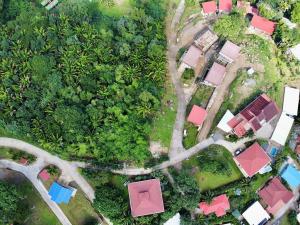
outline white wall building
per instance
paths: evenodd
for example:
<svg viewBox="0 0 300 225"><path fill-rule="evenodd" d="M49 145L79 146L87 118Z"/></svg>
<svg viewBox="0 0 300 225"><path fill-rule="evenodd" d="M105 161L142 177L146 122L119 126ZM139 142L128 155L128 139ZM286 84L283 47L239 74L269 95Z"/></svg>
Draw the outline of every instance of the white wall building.
<svg viewBox="0 0 300 225"><path fill-rule="evenodd" d="M234 115L228 110L226 112L219 123L218 123L217 127L223 131L227 133L231 132L232 128L227 124L233 117L234 119Z"/></svg>
<svg viewBox="0 0 300 225"><path fill-rule="evenodd" d="M265 222L269 220L270 218L270 216L261 205L257 200L256 202L249 207L242 215L244 218L249 224L250 225L254 225L265 224L262 222Z"/></svg>
<svg viewBox="0 0 300 225"><path fill-rule="evenodd" d="M283 112L287 114L287 115L296 116L298 115L299 96L299 89L293 88L286 86L285 88L284 97L283 108Z"/></svg>
<svg viewBox="0 0 300 225"><path fill-rule="evenodd" d="M271 140L283 146L285 145L287 139L294 122L294 119L288 116L284 113L282 113L277 124L275 129L272 135Z"/></svg>

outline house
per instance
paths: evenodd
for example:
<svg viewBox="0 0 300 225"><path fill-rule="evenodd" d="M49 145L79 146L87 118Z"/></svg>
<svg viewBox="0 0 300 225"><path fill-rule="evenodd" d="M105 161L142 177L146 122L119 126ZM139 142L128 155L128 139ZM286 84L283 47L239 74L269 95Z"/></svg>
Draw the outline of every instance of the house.
<svg viewBox="0 0 300 225"><path fill-rule="evenodd" d="M275 177L262 189L258 192L258 194L265 204L269 205L268 206L267 210L269 213L274 215L283 207L293 198L293 193L286 188L281 182L278 177Z"/></svg>
<svg viewBox="0 0 300 225"><path fill-rule="evenodd" d="M19 162L20 164L25 166L29 164L28 159L27 159L23 157L21 158L20 158Z"/></svg>
<svg viewBox="0 0 300 225"><path fill-rule="evenodd" d="M293 165L289 164L281 174L280 176L288 183L291 188L295 189L299 187L300 185L300 173Z"/></svg>
<svg viewBox="0 0 300 225"><path fill-rule="evenodd" d="M176 214L174 215L176 216L174 216L168 220L168 221L163 224L164 225L180 225L180 214L178 213Z"/></svg>
<svg viewBox="0 0 300 225"><path fill-rule="evenodd" d="M249 130L253 130L255 132L262 128L265 124L271 121L279 114L279 109L274 101L273 101L265 94L263 94L258 97L245 108L231 120L227 123L232 129L233 133L240 137L244 136Z"/></svg>
<svg viewBox="0 0 300 225"><path fill-rule="evenodd" d="M251 177L258 173L263 173L260 171L263 171L266 167L270 165L271 161L271 159L261 146L256 142L254 144L249 147L237 156L234 159L241 171L246 177Z"/></svg>
<svg viewBox="0 0 300 225"><path fill-rule="evenodd" d="M269 219L271 218L270 216L261 205L257 200L256 202L249 207L242 215L249 225L262 225L266 224Z"/></svg>
<svg viewBox="0 0 300 225"><path fill-rule="evenodd" d="M219 60L227 64L227 63L231 63L235 61L239 56L239 55L241 48L233 43L229 41L226 41L226 42L219 53L219 55L218 60Z"/></svg>
<svg viewBox="0 0 300 225"><path fill-rule="evenodd" d="M253 30L257 30L264 33L268 35L272 35L275 30L276 24L273 22L267 19L257 15L254 15L251 21L251 27Z"/></svg>
<svg viewBox="0 0 300 225"><path fill-rule="evenodd" d="M259 13L257 8L252 6L251 6L250 2L242 1L237 1L237 8L242 9L244 10L246 14L258 15Z"/></svg>
<svg viewBox="0 0 300 225"><path fill-rule="evenodd" d="M227 194L224 194L213 198L211 203L202 202L199 204L199 208L203 211L204 215L208 215L212 213L215 213L217 217L220 217L226 215L226 210L227 212L230 208L230 204L227 196L225 195Z"/></svg>
<svg viewBox="0 0 300 225"><path fill-rule="evenodd" d="M226 71L226 67L225 67L222 65L215 62L214 62L207 75L204 81L204 84L210 85L215 87L221 85L223 80L225 76Z"/></svg>
<svg viewBox="0 0 300 225"><path fill-rule="evenodd" d="M39 178L43 180L44 181L45 181L49 180L50 176L50 175L46 169L43 169L39 174Z"/></svg>
<svg viewBox="0 0 300 225"><path fill-rule="evenodd" d="M151 180L147 180L136 182L135 182L128 184L128 188L130 203L132 217L136 217L148 215L164 212L164 206L161 189L160 183L160 179L149 179Z"/></svg>
<svg viewBox="0 0 300 225"><path fill-rule="evenodd" d="M56 182L54 182L51 186L48 194L50 195L52 201L53 201L58 204L64 203L68 204L73 195L74 189L70 187L65 187L61 185Z"/></svg>
<svg viewBox="0 0 300 225"><path fill-rule="evenodd" d="M204 16L208 16L211 15L216 14L217 10L217 6L216 1L209 1L207 2L203 2L202 5L202 13Z"/></svg>
<svg viewBox="0 0 300 225"><path fill-rule="evenodd" d="M206 118L207 114L207 111L203 108L199 106L195 105L193 105L192 109L187 119L187 121L192 123L196 126L201 126Z"/></svg>
<svg viewBox="0 0 300 225"><path fill-rule="evenodd" d="M186 52L182 58L182 62L185 68L190 68L195 69L197 66L199 62L201 57L202 57L202 51L195 46L193 45L191 45L187 52Z"/></svg>
<svg viewBox="0 0 300 225"><path fill-rule="evenodd" d="M275 129L270 140L280 145L284 146L294 122L294 119L288 116L284 113L282 113L277 124Z"/></svg>
<svg viewBox="0 0 300 225"><path fill-rule="evenodd" d="M287 53L292 55L296 58L294 59L300 60L300 44L297 44L297 45L293 47L288 49Z"/></svg>
<svg viewBox="0 0 300 225"><path fill-rule="evenodd" d="M217 127L218 128L227 133L229 133L232 129L228 124L229 121L233 118L234 118L234 116L228 109L218 124Z"/></svg>
<svg viewBox="0 0 300 225"><path fill-rule="evenodd" d="M219 0L219 12L224 12L228 13L232 11L232 0Z"/></svg>
<svg viewBox="0 0 300 225"><path fill-rule="evenodd" d="M218 36L210 30L211 29L206 28L196 36L194 43L194 45L198 47L202 52L206 52L218 39Z"/></svg>
<svg viewBox="0 0 300 225"><path fill-rule="evenodd" d="M299 97L299 89L293 88L286 86L285 88L284 97L283 108L283 112L287 114L288 115L292 116L296 116L298 115Z"/></svg>

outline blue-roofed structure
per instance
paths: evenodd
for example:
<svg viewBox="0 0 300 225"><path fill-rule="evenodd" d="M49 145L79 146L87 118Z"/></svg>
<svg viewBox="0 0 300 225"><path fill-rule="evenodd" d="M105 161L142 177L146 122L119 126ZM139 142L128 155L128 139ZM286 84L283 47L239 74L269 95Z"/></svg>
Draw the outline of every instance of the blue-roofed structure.
<svg viewBox="0 0 300 225"><path fill-rule="evenodd" d="M288 183L291 188L295 188L299 187L300 183L300 173L294 166L290 165L288 165L286 169L282 172L281 177Z"/></svg>
<svg viewBox="0 0 300 225"><path fill-rule="evenodd" d="M67 188L61 185L56 182L54 182L51 186L49 192L50 197L51 195L51 200L52 200L58 204L64 203L68 204L72 196L73 190L72 188Z"/></svg>

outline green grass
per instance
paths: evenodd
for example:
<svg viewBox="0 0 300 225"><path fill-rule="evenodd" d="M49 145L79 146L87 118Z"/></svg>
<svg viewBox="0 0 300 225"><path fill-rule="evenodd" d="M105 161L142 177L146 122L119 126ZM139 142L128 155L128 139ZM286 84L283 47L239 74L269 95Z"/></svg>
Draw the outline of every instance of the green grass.
<svg viewBox="0 0 300 225"><path fill-rule="evenodd" d="M185 162L185 166L186 165L197 170L195 174L199 187L202 192L220 187L224 185L240 179L242 175L232 158L233 158L230 152L224 148L220 146L215 145L211 146L207 149ZM215 160L219 160L226 163L232 175L228 176L220 173L214 173L203 171L201 169L201 165L207 162L200 162L197 158L197 156L202 155L207 155L205 154L211 155L213 153Z"/></svg>
<svg viewBox="0 0 300 225"><path fill-rule="evenodd" d="M201 13L201 7L200 9L199 1L195 0L191 1L188 1L191 3L187 4L186 2L186 6L182 16L179 23L179 29L182 29L186 23L187 23L190 16L194 14L198 14L196 18L192 19L193 20L190 22L195 22L201 19L202 17L200 11Z"/></svg>
<svg viewBox="0 0 300 225"><path fill-rule="evenodd" d="M280 225L290 225L289 221L288 220L288 213L286 213L282 218L281 223L280 221Z"/></svg>
<svg viewBox="0 0 300 225"><path fill-rule="evenodd" d="M43 224L52 225L59 225L60 223L56 217L48 207L46 203L41 198L36 190L29 181L25 181L17 185L17 188L20 193L24 196L23 204L27 205L29 210L30 210L30 214L26 219L25 225L45 225Z"/></svg>
<svg viewBox="0 0 300 225"><path fill-rule="evenodd" d="M255 177L256 179L251 182L251 188L252 188L254 192L263 187L265 183L269 180L271 175L270 173L268 173L261 175L259 174L255 175Z"/></svg>
<svg viewBox="0 0 300 225"><path fill-rule="evenodd" d="M197 127L192 124L188 122L185 123L185 128L187 131L187 135L183 140L183 144L186 149L188 149L194 146L197 142L197 133L198 135Z"/></svg>
<svg viewBox="0 0 300 225"><path fill-rule="evenodd" d="M175 122L177 105L177 100L174 88L170 81L167 81L165 89L165 94L161 102L162 106L160 112L154 119L152 126L152 130L150 136L150 140L159 142L165 147L169 147L171 140L174 122ZM168 102L173 102L169 105Z"/></svg>
<svg viewBox="0 0 300 225"><path fill-rule="evenodd" d="M106 15L110 16L119 17L123 16L131 11L131 8L132 0L123 0L123 3L119 5L117 4L112 5L114 6L108 6L104 4L100 1L99 6L100 11L104 13Z"/></svg>
<svg viewBox="0 0 300 225"><path fill-rule="evenodd" d="M0 160L1 158L8 159L12 159L13 155L10 149L9 148L1 147L0 150Z"/></svg>

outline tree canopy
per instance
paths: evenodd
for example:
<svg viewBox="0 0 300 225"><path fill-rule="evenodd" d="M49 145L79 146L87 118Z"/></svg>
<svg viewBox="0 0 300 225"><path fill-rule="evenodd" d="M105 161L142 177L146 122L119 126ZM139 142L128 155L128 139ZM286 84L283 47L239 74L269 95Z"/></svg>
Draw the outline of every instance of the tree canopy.
<svg viewBox="0 0 300 225"><path fill-rule="evenodd" d="M165 76L165 57L164 10L160 1L146 1L138 0L134 1L131 15L118 18L106 16L98 10L94 2L87 2L67 0L59 4L58 8L48 13L37 4L23 0L7 0L4 7L8 11L2 15L0 37L0 131L7 135L29 140L52 152L67 158L94 158L100 162L125 161L141 163L149 157L148 142L151 121L160 107L160 99L162 95Z"/></svg>

